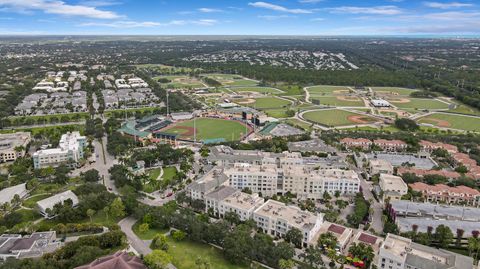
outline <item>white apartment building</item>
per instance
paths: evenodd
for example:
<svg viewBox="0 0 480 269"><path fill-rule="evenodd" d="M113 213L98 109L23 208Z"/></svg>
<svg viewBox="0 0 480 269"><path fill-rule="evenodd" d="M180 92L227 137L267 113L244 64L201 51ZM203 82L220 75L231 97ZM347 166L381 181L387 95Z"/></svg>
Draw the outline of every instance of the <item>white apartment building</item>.
<svg viewBox="0 0 480 269"><path fill-rule="evenodd" d="M58 148L48 149L36 151L33 155L33 161L35 169L39 169L51 166L57 166L61 164L68 164L77 165L80 160L84 158L84 150L86 146L86 136L81 136L79 132L76 131L64 134L63 134L60 140Z"/></svg>
<svg viewBox="0 0 480 269"><path fill-rule="evenodd" d="M247 188L257 193L261 193L265 196L272 196L276 194L284 194L288 192L295 193L300 198L320 199L325 191L332 194L339 192L343 195L354 194L358 192L360 187L360 180L358 176L354 171L337 169L315 169L307 165L295 165L293 166L285 165L280 168L275 165L261 165L241 164L237 163L232 167L224 169L224 173L228 179L229 186L240 190Z"/></svg>
<svg viewBox="0 0 480 269"><path fill-rule="evenodd" d="M221 186L226 185L228 180L226 176L223 173L222 169L217 168L213 168L197 180L193 182L186 187L186 194L191 198L195 200L205 200L205 195L213 191L217 188Z"/></svg>
<svg viewBox="0 0 480 269"><path fill-rule="evenodd" d="M256 209L264 203L264 198L259 197L257 193L252 194L248 194L240 191L228 186L222 186L212 192L208 193L205 197L206 212L208 213L210 211L216 216L222 218L229 212L233 212L237 214L242 222L252 218L254 210Z"/></svg>
<svg viewBox="0 0 480 269"><path fill-rule="evenodd" d="M16 161L15 160L20 157L23 157L26 151L28 145L31 141L31 136L30 132L15 132L17 133L0 134L0 162Z"/></svg>
<svg viewBox="0 0 480 269"><path fill-rule="evenodd" d="M425 269L430 268L453 269L473 269L473 258L465 256L448 251L425 246L412 242L411 239L406 238L396 235L388 234L379 251L378 258L377 267L381 269Z"/></svg>
<svg viewBox="0 0 480 269"><path fill-rule="evenodd" d="M383 198L384 202L387 198L391 201L396 200L400 200L403 195L407 194L408 190L408 187L401 177L387 174L380 174L379 185L379 186L383 193Z"/></svg>
<svg viewBox="0 0 480 269"><path fill-rule="evenodd" d="M393 165L389 162L387 160L379 159L373 159L369 161L369 169L370 175L382 174L393 174L394 170Z"/></svg>
<svg viewBox="0 0 480 269"><path fill-rule="evenodd" d="M273 236L283 237L290 229L295 228L299 229L303 235L303 244L306 245L312 241L319 230L323 222L323 213L315 214L307 211L303 211L297 207L293 206L287 206L286 204L273 200L269 200L253 212L253 219L259 228L264 232Z"/></svg>

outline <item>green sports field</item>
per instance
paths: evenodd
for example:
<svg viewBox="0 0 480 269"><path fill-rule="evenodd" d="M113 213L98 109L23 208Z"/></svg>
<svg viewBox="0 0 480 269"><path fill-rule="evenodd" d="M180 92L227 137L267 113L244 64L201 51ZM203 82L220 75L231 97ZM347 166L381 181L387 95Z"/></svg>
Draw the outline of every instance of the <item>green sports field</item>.
<svg viewBox="0 0 480 269"><path fill-rule="evenodd" d="M223 139L226 141L239 141L246 132L246 127L244 124L237 121L221 119L205 118L197 118L195 121L197 140L198 141L213 139ZM186 121L175 123L162 130L165 133L176 134L180 135L179 139L194 140L194 119Z"/></svg>
<svg viewBox="0 0 480 269"><path fill-rule="evenodd" d="M351 100L347 99L347 100L342 96L337 97L333 96L323 97L318 97L315 96L311 97L311 100L319 100L321 106L322 105L332 106L349 107L364 107L365 105L363 101L360 98L356 97L348 97L353 99Z"/></svg>
<svg viewBox="0 0 480 269"><path fill-rule="evenodd" d="M326 110L321 110L306 112L303 116L305 119L315 123L330 127L351 125L371 123L378 121L376 119L368 116L347 111L343 110L335 109L324 109ZM358 119L356 120L352 118Z"/></svg>
<svg viewBox="0 0 480 269"><path fill-rule="evenodd" d="M308 87L307 90L310 94L315 95L313 94L326 95L343 95L350 92L349 88L346 86L335 86L323 85L320 85L316 86Z"/></svg>
<svg viewBox="0 0 480 269"><path fill-rule="evenodd" d="M208 77L217 81L221 83L222 85L227 86L257 86L258 83L255 81L247 79L239 75L227 74L205 74L204 77Z"/></svg>
<svg viewBox="0 0 480 269"><path fill-rule="evenodd" d="M231 90L238 93L243 92L248 92L267 93L275 94L284 93L281 90L269 87L235 87L229 89Z"/></svg>
<svg viewBox="0 0 480 269"><path fill-rule="evenodd" d="M372 87L372 88L377 94L382 95L393 95L404 96L408 96L413 92L417 91L419 90L405 88L395 87Z"/></svg>
<svg viewBox="0 0 480 269"><path fill-rule="evenodd" d="M407 99L411 100L408 102L397 102L396 103L394 99L390 100L389 101L394 105L399 108L403 108L420 109L420 110L427 109L448 109L449 105L443 102L433 99L408 98Z"/></svg>
<svg viewBox="0 0 480 269"><path fill-rule="evenodd" d="M292 103L293 102L289 101L276 97L261 97L263 98L259 98L251 99L255 101L250 103L245 103L243 102L247 100L246 99L242 99L234 100L234 102L238 103L238 104L262 110L269 109L278 109L285 108L291 105Z"/></svg>
<svg viewBox="0 0 480 269"><path fill-rule="evenodd" d="M480 132L480 117L474 117L455 114L441 113L434 113L432 114L418 119L418 123L424 123L431 124L438 127L458 129L460 130Z"/></svg>
<svg viewBox="0 0 480 269"><path fill-rule="evenodd" d="M197 79L192 77L179 75L172 75L170 76L158 76L153 78L158 81L160 79L167 79L171 81L172 82L166 83L159 83L163 86L165 86L171 88L201 88L206 86Z"/></svg>

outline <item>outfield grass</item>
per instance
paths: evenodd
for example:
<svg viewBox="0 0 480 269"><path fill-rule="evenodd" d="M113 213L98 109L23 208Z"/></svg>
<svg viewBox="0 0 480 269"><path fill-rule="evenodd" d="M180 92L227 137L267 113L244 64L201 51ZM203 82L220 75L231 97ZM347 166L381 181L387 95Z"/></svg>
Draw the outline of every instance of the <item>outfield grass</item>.
<svg viewBox="0 0 480 269"><path fill-rule="evenodd" d="M246 126L238 121L220 119L204 118L198 118L195 123L196 129L197 140L201 141L202 140L221 138L225 139L227 141L236 141L240 140L242 136L246 133ZM181 127L187 127L194 128L194 120L190 120L182 122L173 125L173 127L163 131L167 133L177 134L181 135L181 139L193 140L194 137L193 134L189 135L184 135L189 131Z"/></svg>
<svg viewBox="0 0 480 269"><path fill-rule="evenodd" d="M383 95L387 94L391 95L408 96L413 92L417 91L419 90L413 89L404 88L398 87L372 87L373 90L379 94Z"/></svg>
<svg viewBox="0 0 480 269"><path fill-rule="evenodd" d="M421 109L419 110L428 109L448 109L449 105L447 104L434 99L426 99L414 98L410 98L410 102L406 103L403 103L391 101L392 104L399 108L404 108Z"/></svg>
<svg viewBox="0 0 480 269"><path fill-rule="evenodd" d="M335 94L342 95L350 92L349 88L346 86L337 86L323 85L320 85L316 86L308 87L307 90L310 94L321 94L330 95ZM341 91L343 92L338 92Z"/></svg>
<svg viewBox="0 0 480 269"><path fill-rule="evenodd" d="M292 102L280 98L274 97L264 97L260 98L256 98L254 103L246 104L240 104L247 106L252 107L256 109L266 110L267 109L277 109L284 108L292 104ZM237 100L237 102L241 102L245 100Z"/></svg>
<svg viewBox="0 0 480 269"><path fill-rule="evenodd" d="M353 116L362 116L362 119L370 122L374 122L378 120L371 117L366 116L359 114L337 109L328 109L324 110L320 110L307 112L302 116L307 120L323 125L333 127L337 126L354 125L359 124L349 120L348 117Z"/></svg>
<svg viewBox="0 0 480 269"><path fill-rule="evenodd" d="M235 87L229 89L235 92L249 92L266 93L277 94L282 93L284 92L280 90L275 88L267 87Z"/></svg>
<svg viewBox="0 0 480 269"><path fill-rule="evenodd" d="M219 82L223 85L226 86L254 86L258 85L258 83L254 81L246 79L243 77L239 75L229 74L205 74L204 77L208 77L215 80Z"/></svg>
<svg viewBox="0 0 480 269"><path fill-rule="evenodd" d="M319 100L321 105L336 106L338 106L343 107L341 106L350 107L364 107L365 105L363 101L357 97L356 100L349 101L351 100L341 100L336 97L332 96L328 97L311 97L311 99L315 100Z"/></svg>
<svg viewBox="0 0 480 269"><path fill-rule="evenodd" d="M198 268L198 265L195 264L196 259L200 257L204 261L208 261L210 265L210 268L221 269L246 269L250 267L248 266L234 265L228 262L223 256L221 250L215 248L209 245L187 241L189 240L177 241L173 240L171 237L167 237L168 241L169 248L167 252L173 257L173 264L176 268L181 269L187 269Z"/></svg>
<svg viewBox="0 0 480 269"><path fill-rule="evenodd" d="M438 120L448 122L449 126L442 126L444 127L462 130L469 131L473 131L480 132L480 117L475 117L444 113L433 113L433 114L423 117L418 120L419 123L423 123L432 124L432 125L442 127Z"/></svg>

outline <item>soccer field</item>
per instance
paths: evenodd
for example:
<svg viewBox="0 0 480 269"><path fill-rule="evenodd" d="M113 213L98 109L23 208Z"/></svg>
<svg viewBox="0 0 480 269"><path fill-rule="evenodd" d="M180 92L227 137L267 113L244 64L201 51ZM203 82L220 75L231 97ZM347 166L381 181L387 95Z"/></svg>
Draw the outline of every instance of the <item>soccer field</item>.
<svg viewBox="0 0 480 269"><path fill-rule="evenodd" d="M194 140L194 126L196 130L197 141L201 141L213 139L218 139L228 141L238 141L249 131L249 127L240 122L231 120L208 118L197 118L194 124L194 120L191 120L175 123L162 130L165 133L176 134L180 135L179 139L190 140Z"/></svg>
<svg viewBox="0 0 480 269"><path fill-rule="evenodd" d="M338 126L342 126L360 124L365 124L372 123L377 121L375 118L364 115L351 112L343 110L335 109L327 109L323 110L310 111L305 113L304 112L303 116L306 120L326 126L333 127Z"/></svg>

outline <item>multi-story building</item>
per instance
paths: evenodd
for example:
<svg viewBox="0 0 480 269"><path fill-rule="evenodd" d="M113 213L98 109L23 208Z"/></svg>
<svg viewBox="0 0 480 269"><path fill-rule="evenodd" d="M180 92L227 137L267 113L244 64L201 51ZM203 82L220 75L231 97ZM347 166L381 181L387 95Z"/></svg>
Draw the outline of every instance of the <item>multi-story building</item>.
<svg viewBox="0 0 480 269"><path fill-rule="evenodd" d="M400 151L404 150L408 147L406 143L404 141L398 140L389 140L381 139L377 139L373 141L373 144L381 148L382 150L387 151Z"/></svg>
<svg viewBox="0 0 480 269"><path fill-rule="evenodd" d="M438 202L452 204L459 204L475 206L479 205L480 199L480 192L475 189L461 185L462 186L451 187L444 184L429 185L421 182L417 182L409 185L413 191L420 192L425 200L429 202L436 203Z"/></svg>
<svg viewBox="0 0 480 269"><path fill-rule="evenodd" d="M379 252L377 267L381 269L420 269L431 268L454 269L473 269L473 258L465 256L448 251L425 246L415 243L410 239L399 236L398 235L388 234L385 240L381 246Z"/></svg>
<svg viewBox="0 0 480 269"><path fill-rule="evenodd" d="M228 179L223 172L223 169L219 168L213 168L203 175L202 177L188 185L186 188L186 194L190 197L195 200L204 200L206 194L209 193L219 187L228 184Z"/></svg>
<svg viewBox="0 0 480 269"><path fill-rule="evenodd" d="M370 175L383 174L393 174L394 168L393 170L393 165L389 162L385 160L381 159L373 159L369 161L369 171Z"/></svg>
<svg viewBox="0 0 480 269"><path fill-rule="evenodd" d="M86 136L81 136L79 132L76 131L63 134L60 140L58 148L39 150L33 154L33 161L35 169L39 169L51 166L57 166L61 164L65 164L69 165L74 166L78 165L79 161L84 158L84 150L86 146Z"/></svg>
<svg viewBox="0 0 480 269"><path fill-rule="evenodd" d="M341 144L347 148L360 148L364 150L368 150L371 146L372 145L372 141L368 139L362 138L355 139L351 138L342 138L344 139L340 140L340 144Z"/></svg>
<svg viewBox="0 0 480 269"><path fill-rule="evenodd" d="M401 177L396 176L387 174L380 174L379 185L379 186L383 193L383 200L389 199L389 201L398 200L400 200L403 195L407 194L408 190L408 187Z"/></svg>
<svg viewBox="0 0 480 269"><path fill-rule="evenodd" d="M264 198L259 197L257 193L251 194L245 193L228 186L221 186L215 190L205 195L206 212L211 212L216 216L221 218L225 217L225 213L231 212L236 213L239 217L241 221L245 221L252 218L254 210L256 209L264 203Z"/></svg>
<svg viewBox="0 0 480 269"><path fill-rule="evenodd" d="M27 149L27 147L31 140L31 136L30 132L15 132L17 133L0 134L0 162L16 161L15 160L20 157L23 157Z"/></svg>
<svg viewBox="0 0 480 269"><path fill-rule="evenodd" d="M273 236L283 237L290 229L295 228L299 229L302 232L304 245L311 243L323 223L323 214L320 213L316 214L306 211L304 211L297 207L293 206L287 206L286 204L273 200L269 200L255 210L253 214L253 219L257 225L257 227L264 232Z"/></svg>
<svg viewBox="0 0 480 269"><path fill-rule="evenodd" d="M261 193L266 196L272 196L278 194L284 194L288 192L297 194L299 198L303 198L320 199L325 192L333 194L337 192L341 194L353 194L359 192L360 182L358 174L351 170L331 169L315 169L307 165L283 166L280 168L274 165L263 165L235 164L234 166L223 170L228 179L230 186L239 190L248 188L255 192Z"/></svg>
<svg viewBox="0 0 480 269"><path fill-rule="evenodd" d="M421 147L421 149L430 153L434 150L437 149L444 149L448 151L446 152L452 153L456 153L458 152L458 148L456 146L449 144L438 142L436 143L424 140L422 140L418 143Z"/></svg>

